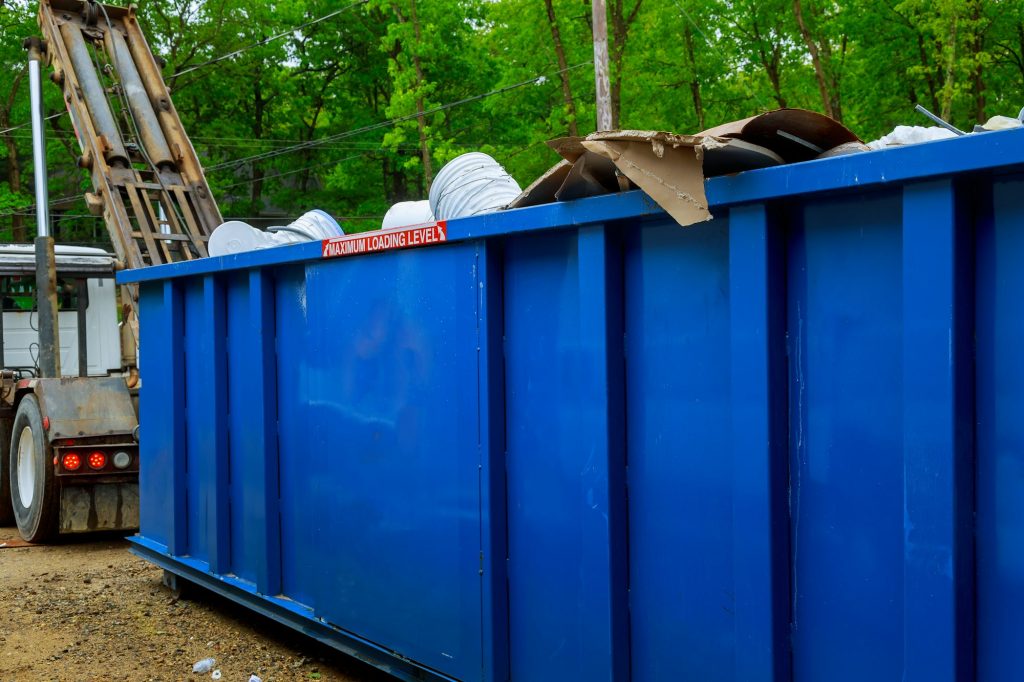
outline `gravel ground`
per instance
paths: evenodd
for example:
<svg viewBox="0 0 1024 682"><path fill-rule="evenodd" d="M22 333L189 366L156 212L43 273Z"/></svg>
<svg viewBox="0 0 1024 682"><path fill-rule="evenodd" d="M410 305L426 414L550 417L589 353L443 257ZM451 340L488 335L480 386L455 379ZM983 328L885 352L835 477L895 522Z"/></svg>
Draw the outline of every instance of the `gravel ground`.
<svg viewBox="0 0 1024 682"><path fill-rule="evenodd" d="M93 680L209 680L212 674L192 674L192 663L213 656L225 682L247 682L252 673L264 681L331 680L354 682L384 682L392 678L202 589L178 598L161 584L162 570L128 553L125 540L114 536L63 543L59 545L0 548L0 682L48 680L86 681ZM16 529L0 528L0 544L18 538Z"/></svg>

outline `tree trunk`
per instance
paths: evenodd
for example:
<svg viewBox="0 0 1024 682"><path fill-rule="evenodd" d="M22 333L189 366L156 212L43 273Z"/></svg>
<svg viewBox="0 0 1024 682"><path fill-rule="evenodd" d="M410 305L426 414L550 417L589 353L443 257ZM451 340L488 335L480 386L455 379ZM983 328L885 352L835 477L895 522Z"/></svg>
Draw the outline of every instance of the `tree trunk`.
<svg viewBox="0 0 1024 682"><path fill-rule="evenodd" d="M409 194L406 176L400 164L398 168L394 167L392 160L389 156L385 156L382 160L382 172L384 188L388 204L392 205L398 202L409 200Z"/></svg>
<svg viewBox="0 0 1024 682"><path fill-rule="evenodd" d="M263 96L260 78L258 76L254 82L254 116L252 130L255 141L262 139L264 117L267 101ZM253 181L251 185L251 196L252 210L257 212L253 215L258 215L262 208L262 195L264 172L257 162L252 165Z"/></svg>
<svg viewBox="0 0 1024 682"><path fill-rule="evenodd" d="M9 183L12 193L20 194L22 190L20 163L18 157L18 151L13 137L6 133L3 137L8 156L7 162ZM24 218L20 209L11 215L12 225L12 241L16 243L22 243L26 241ZM5 129L10 127L9 118L5 115L0 118L0 127Z"/></svg>
<svg viewBox="0 0 1024 682"><path fill-rule="evenodd" d="M801 0L793 0L793 10L801 35L810 54L825 115L835 119L837 117L832 105L832 98L830 94L825 71L823 67L818 45L812 35L804 18Z"/></svg>
<svg viewBox="0 0 1024 682"><path fill-rule="evenodd" d="M425 109L422 91L425 81L424 74L417 50L421 42L421 31L416 6L416 0L411 0L411 21L417 45L417 49L412 50L412 60L416 77L416 102L417 124L420 150L424 171L424 184L429 187L432 182L432 166L425 128L426 124L424 114ZM400 23L408 23L397 5L394 5L394 11Z"/></svg>
<svg viewBox="0 0 1024 682"><path fill-rule="evenodd" d="M635 20L643 0L636 0L636 4L627 14L624 7L624 0L613 0L611 8L611 15L612 33L610 37L609 54L612 68L610 90L612 129L620 129L621 101L621 93L623 73L623 64L629 29Z"/></svg>
<svg viewBox="0 0 1024 682"><path fill-rule="evenodd" d="M563 93L563 98L565 103L568 128L568 135L574 137L578 136L577 117L576 109L571 89L571 84L568 71L568 66L553 5L553 0L545 0L545 3L558 64Z"/></svg>
<svg viewBox="0 0 1024 682"><path fill-rule="evenodd" d="M16 143L11 130L2 136L4 145L7 151L7 162L8 178L10 189L14 194L20 194L23 188L22 181L22 170L18 155ZM11 112L15 102L20 85L26 71L23 67L15 76L5 106L0 112L0 129L7 130L11 127ZM12 226L12 241L22 243L27 241L23 211L19 209L11 214Z"/></svg>
<svg viewBox="0 0 1024 682"><path fill-rule="evenodd" d="M698 77L693 38L689 25L685 25L684 34L685 43L692 70L692 77L690 83L691 96L697 121L697 130L703 130L706 128L699 77Z"/></svg>
<svg viewBox="0 0 1024 682"><path fill-rule="evenodd" d="M981 125L987 120L985 113L986 105L985 86L983 78L983 65L979 57L984 47L984 31L981 27L982 11L982 5L981 1L975 1L972 16L972 25L975 32L972 46L974 61L974 69L972 75L972 93L974 97L976 122Z"/></svg>
<svg viewBox="0 0 1024 682"><path fill-rule="evenodd" d="M932 71L932 65L926 53L923 37L919 32L917 37L919 57L925 75L925 79L933 112L938 112L940 108L936 84Z"/></svg>
<svg viewBox="0 0 1024 682"><path fill-rule="evenodd" d="M765 69L773 91L773 95L777 103L780 108L787 108L788 104L786 99L781 92L781 78L779 62L777 51L773 50L773 55L770 59L761 49L762 64Z"/></svg>
<svg viewBox="0 0 1024 682"><path fill-rule="evenodd" d="M951 19L949 42L949 53L945 61L945 71L942 98L941 118L949 123L951 116L955 74L954 70L956 57L958 26L957 17L954 15Z"/></svg>
<svg viewBox="0 0 1024 682"><path fill-rule="evenodd" d="M757 51L762 65L768 77L773 91L773 95L779 107L784 109L788 106L787 101L781 92L781 49L779 45L769 42L771 49L770 56L765 49L765 41L761 34L761 30L757 22L757 17L755 16L752 25L751 33L754 40L757 44Z"/></svg>

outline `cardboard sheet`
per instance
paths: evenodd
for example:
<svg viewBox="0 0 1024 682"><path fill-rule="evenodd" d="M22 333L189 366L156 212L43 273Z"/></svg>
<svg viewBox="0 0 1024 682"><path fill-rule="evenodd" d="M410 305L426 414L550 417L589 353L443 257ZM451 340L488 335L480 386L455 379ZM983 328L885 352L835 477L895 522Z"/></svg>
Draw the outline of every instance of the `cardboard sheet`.
<svg viewBox="0 0 1024 682"><path fill-rule="evenodd" d="M707 205L702 167L703 152L700 138L663 132L626 130L594 133L583 140L582 145L589 151L611 160L620 171L647 194L682 226L710 220L712 216Z"/></svg>
<svg viewBox="0 0 1024 682"><path fill-rule="evenodd" d="M558 163L531 183L518 197L509 204L508 208L520 208L550 203L555 200L556 194L568 175L573 166L572 162L564 159Z"/></svg>

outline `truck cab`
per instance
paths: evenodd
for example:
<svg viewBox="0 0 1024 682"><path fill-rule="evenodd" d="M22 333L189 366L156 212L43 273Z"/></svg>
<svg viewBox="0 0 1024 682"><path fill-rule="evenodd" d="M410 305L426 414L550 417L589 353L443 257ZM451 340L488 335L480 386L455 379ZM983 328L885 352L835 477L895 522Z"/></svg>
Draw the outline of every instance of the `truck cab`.
<svg viewBox="0 0 1024 682"><path fill-rule="evenodd" d="M59 534L137 528L138 521L137 376L134 372L133 343L119 322L114 256L98 248L55 245L56 280L61 378L41 378L38 369L39 342L36 296L36 255L32 245L4 245L0 247L0 459L0 523L16 522L22 536L38 543Z"/></svg>

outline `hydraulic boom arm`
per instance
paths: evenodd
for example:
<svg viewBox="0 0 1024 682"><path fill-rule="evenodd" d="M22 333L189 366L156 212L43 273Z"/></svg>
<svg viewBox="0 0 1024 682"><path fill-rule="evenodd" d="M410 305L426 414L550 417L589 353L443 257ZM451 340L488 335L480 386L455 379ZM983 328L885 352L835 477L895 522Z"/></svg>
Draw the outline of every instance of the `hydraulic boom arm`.
<svg viewBox="0 0 1024 682"><path fill-rule="evenodd" d="M79 0L40 0L39 22L53 69L52 80L61 86L82 153L78 163L92 174L93 192L85 194L88 207L94 214L103 216L117 255L127 268L134 268L206 257L208 236L221 222L221 216L206 181L201 164L175 110L158 65L140 29L133 6L126 8Z"/></svg>

